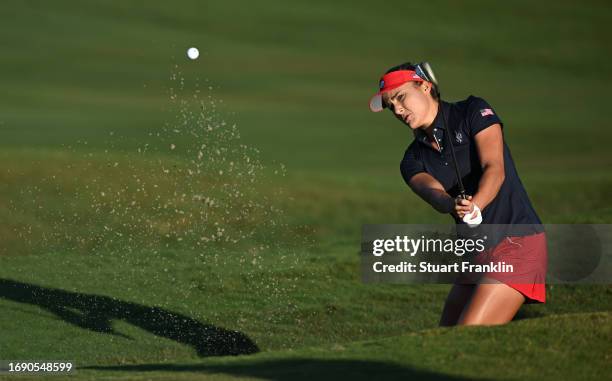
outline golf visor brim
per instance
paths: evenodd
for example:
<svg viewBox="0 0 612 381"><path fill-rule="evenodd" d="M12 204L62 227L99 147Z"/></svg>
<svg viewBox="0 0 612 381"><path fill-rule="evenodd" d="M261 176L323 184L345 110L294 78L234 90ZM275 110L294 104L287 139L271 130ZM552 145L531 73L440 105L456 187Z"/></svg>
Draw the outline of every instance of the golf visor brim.
<svg viewBox="0 0 612 381"><path fill-rule="evenodd" d="M415 71L409 70L398 70L384 75L380 80L379 85L379 90L370 100L369 107L372 112L380 112L386 107L382 99L382 94L399 87L408 82L415 81L425 81L417 75Z"/></svg>

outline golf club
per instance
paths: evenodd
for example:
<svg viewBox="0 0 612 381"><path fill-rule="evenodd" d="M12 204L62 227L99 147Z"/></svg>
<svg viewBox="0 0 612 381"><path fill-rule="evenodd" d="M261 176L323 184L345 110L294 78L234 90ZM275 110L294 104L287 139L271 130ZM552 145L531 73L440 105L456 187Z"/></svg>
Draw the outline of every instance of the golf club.
<svg viewBox="0 0 612 381"><path fill-rule="evenodd" d="M442 117L444 127L446 131L445 134L447 142L451 155L452 160L456 175L459 192L459 197L466 200L468 197L465 190L456 158L454 147L451 138L451 132L449 128L444 110L441 103L441 93L439 84L431 67L428 62L423 62L415 65L416 74L420 77L435 85L439 101L440 99L439 107ZM482 216L479 208L474 204L474 211L477 211L477 215L472 218L469 217L471 213L464 216L463 221L472 227L479 225L482 221Z"/></svg>
<svg viewBox="0 0 612 381"><path fill-rule="evenodd" d="M454 148L451 139L451 131L449 130L444 109L440 103L440 110L442 114L443 123L446 131L447 131L446 136L456 175L459 191L459 197L467 200L467 195L463 184L457 162ZM438 94L438 99L441 99L440 87L431 67L428 62L423 62L416 65L416 73L422 78L434 84Z"/></svg>

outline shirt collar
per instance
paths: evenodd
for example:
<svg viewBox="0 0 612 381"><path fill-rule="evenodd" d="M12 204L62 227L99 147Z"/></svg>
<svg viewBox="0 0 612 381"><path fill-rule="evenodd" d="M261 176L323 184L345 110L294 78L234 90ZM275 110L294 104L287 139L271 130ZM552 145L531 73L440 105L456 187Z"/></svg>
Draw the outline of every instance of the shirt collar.
<svg viewBox="0 0 612 381"><path fill-rule="evenodd" d="M448 123L449 114L450 110L450 104L443 101L439 101L439 106L440 106L432 124L433 128L434 135L442 142L441 136L442 137L446 129L442 117L442 112L440 112L440 107L442 107ZM422 129L419 128L414 130L413 129L415 138L419 143L427 144L427 137L425 133Z"/></svg>

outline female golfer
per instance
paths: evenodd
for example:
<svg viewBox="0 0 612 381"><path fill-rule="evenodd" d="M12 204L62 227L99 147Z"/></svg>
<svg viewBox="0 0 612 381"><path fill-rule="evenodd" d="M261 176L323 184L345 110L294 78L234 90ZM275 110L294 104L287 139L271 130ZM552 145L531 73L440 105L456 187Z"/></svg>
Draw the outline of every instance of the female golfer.
<svg viewBox="0 0 612 381"><path fill-rule="evenodd" d="M464 219L482 219L482 224L495 224L506 228L507 234L503 234L483 253L476 256L478 261L504 263L513 267L513 272L489 272L467 282L460 275L449 293L441 316L440 325L504 324L511 321L523 303L545 303L545 280L547 257L545 236L539 219L520 180L508 147L504 141L502 130L503 124L493 108L484 100L475 96L453 103L444 102L439 98L436 86L421 65L406 63L389 69L380 80L379 91L370 101L370 109L375 112L388 108L398 120L412 129L415 138L406 150L400 168L404 180L413 191L437 211L451 214L457 223L465 226ZM467 197L461 197L458 176L462 179ZM459 175L456 170L449 144L453 144Z"/></svg>

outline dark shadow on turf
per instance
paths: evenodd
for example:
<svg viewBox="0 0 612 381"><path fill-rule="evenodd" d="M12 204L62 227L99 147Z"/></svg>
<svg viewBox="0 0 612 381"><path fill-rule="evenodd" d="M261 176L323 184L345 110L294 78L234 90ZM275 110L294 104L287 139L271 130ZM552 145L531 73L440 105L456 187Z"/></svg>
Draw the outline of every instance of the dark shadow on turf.
<svg viewBox="0 0 612 381"><path fill-rule="evenodd" d="M229 330L202 323L185 315L178 314L158 307L151 307L123 301L104 296L70 292L59 289L41 287L36 285L0 278L0 297L17 302L35 305L45 309L67 322L91 331L128 337L115 331L112 327L112 320L120 320L139 327L155 335L173 340L179 343L191 346L195 349L200 357L248 354L259 352L257 345L243 333Z"/></svg>
<svg viewBox="0 0 612 381"><path fill-rule="evenodd" d="M190 372L221 373L239 376L260 378L270 380L312 381L347 379L352 381L359 380L369 381L382 379L386 380L457 381L474 380L474 378L466 378L429 372L424 370L418 370L396 364L376 361L333 359L328 360L320 359L297 359L290 359L259 361L253 361L248 363L219 365L189 364L182 365L174 364L153 364L114 366L94 366L79 368L84 369L105 371L162 372Z"/></svg>
<svg viewBox="0 0 612 381"><path fill-rule="evenodd" d="M517 321L527 319L529 319L545 317L546 315L540 311L537 310L529 307L530 306L522 306L516 314L513 319L513 321Z"/></svg>

